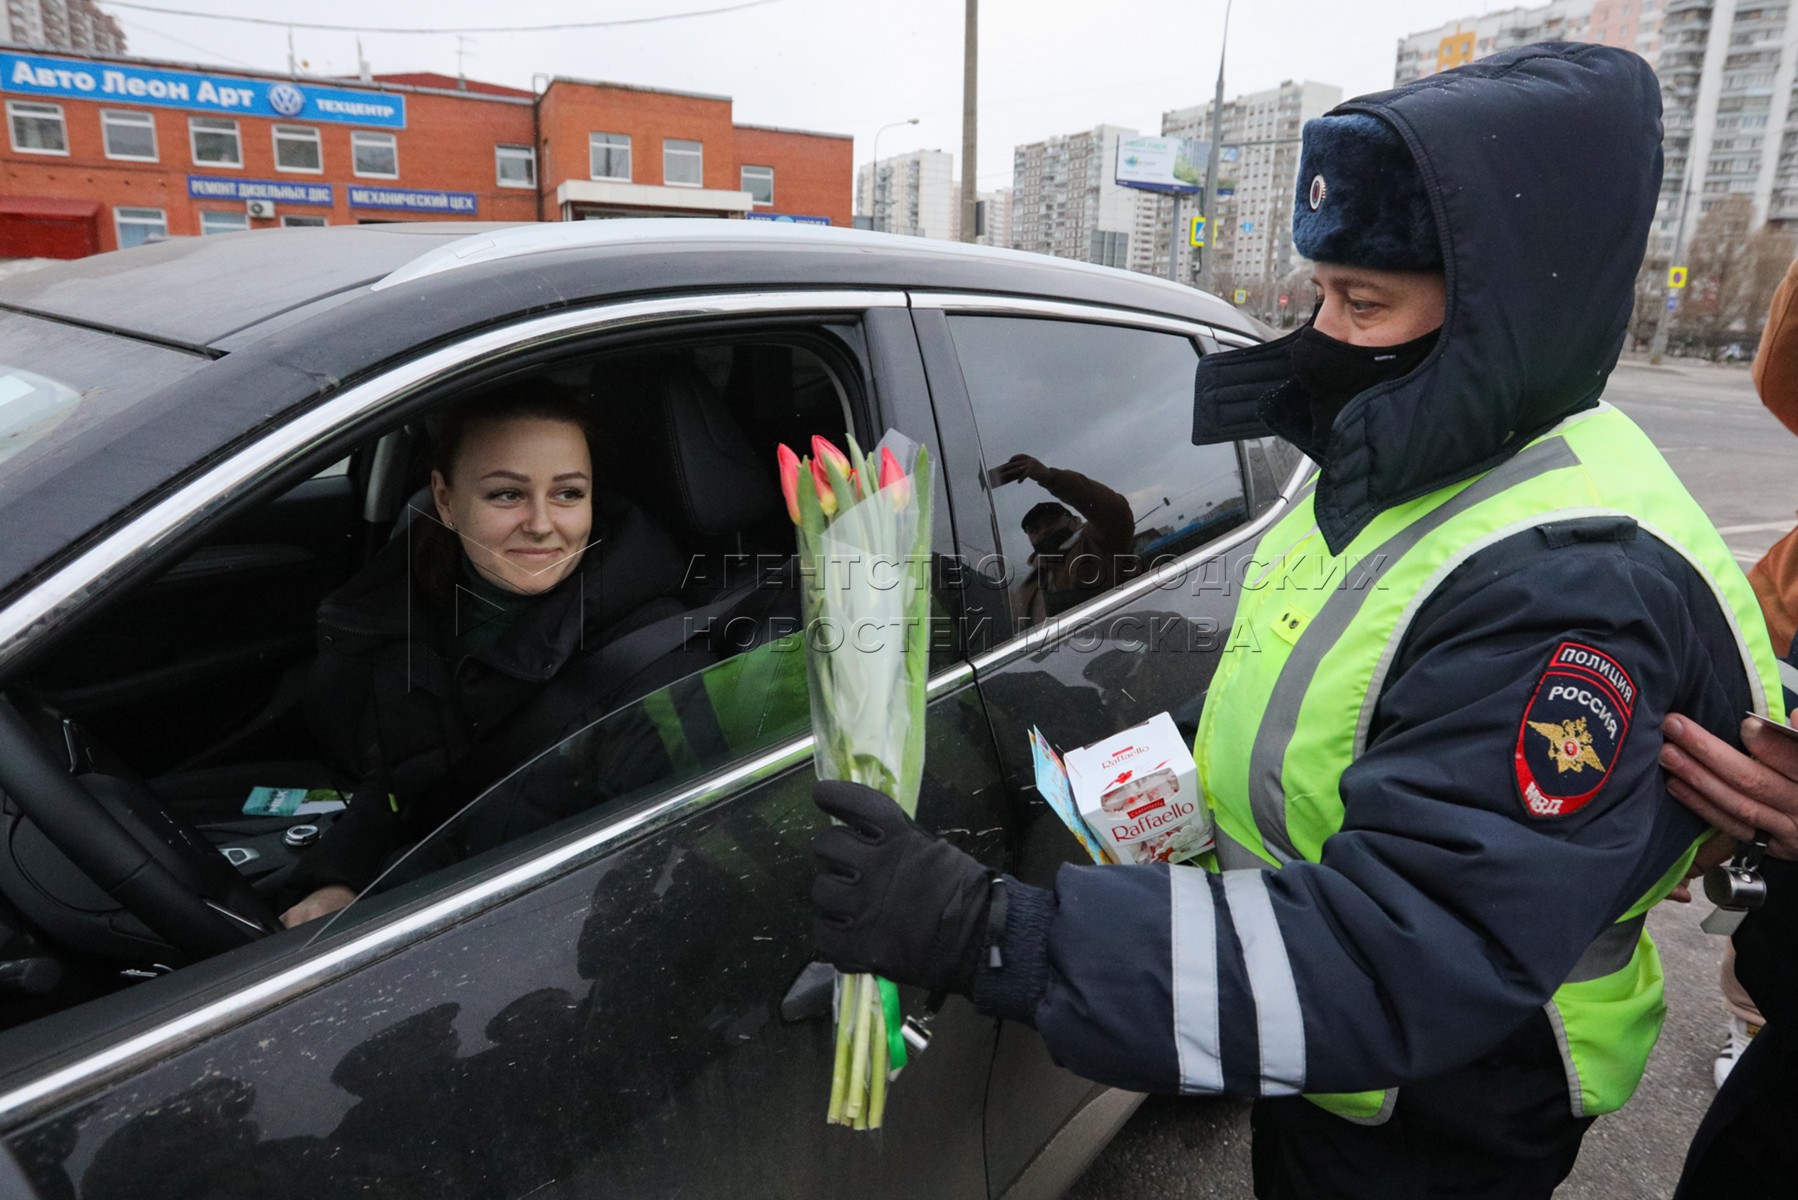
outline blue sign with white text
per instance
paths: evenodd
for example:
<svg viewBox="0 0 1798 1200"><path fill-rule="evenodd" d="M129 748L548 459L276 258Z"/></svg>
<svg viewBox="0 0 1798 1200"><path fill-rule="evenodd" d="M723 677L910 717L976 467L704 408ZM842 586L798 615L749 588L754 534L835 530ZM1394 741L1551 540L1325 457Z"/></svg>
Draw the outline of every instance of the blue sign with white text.
<svg viewBox="0 0 1798 1200"><path fill-rule="evenodd" d="M477 211L477 194L364 186L351 186L347 188L349 206L359 208L392 209L464 215L474 215Z"/></svg>
<svg viewBox="0 0 1798 1200"><path fill-rule="evenodd" d="M811 225L829 226L833 223L828 217L812 215L782 214L752 211L744 213L744 219L788 223L795 223Z"/></svg>
<svg viewBox="0 0 1798 1200"><path fill-rule="evenodd" d="M331 206L334 202L333 186L329 184L245 179L189 175L187 179L188 196L199 199L249 200L270 200L289 204Z"/></svg>
<svg viewBox="0 0 1798 1200"><path fill-rule="evenodd" d="M117 101L227 115L244 115L400 129L406 126L405 97L388 93L321 86L293 81L256 79L12 53L0 53L0 89L13 93L58 98Z"/></svg>

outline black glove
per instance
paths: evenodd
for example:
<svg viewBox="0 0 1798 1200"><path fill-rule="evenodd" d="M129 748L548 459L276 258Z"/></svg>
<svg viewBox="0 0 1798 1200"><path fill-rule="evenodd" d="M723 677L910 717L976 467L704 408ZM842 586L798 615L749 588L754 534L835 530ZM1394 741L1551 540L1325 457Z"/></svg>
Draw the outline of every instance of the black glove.
<svg viewBox="0 0 1798 1200"><path fill-rule="evenodd" d="M821 956L846 971L865 971L939 992L970 993L980 955L988 940L988 918L995 875L966 853L922 829L882 792L856 783L823 780L814 786L814 800L821 809L844 823L822 831L813 842L820 871L813 884L814 940Z"/></svg>

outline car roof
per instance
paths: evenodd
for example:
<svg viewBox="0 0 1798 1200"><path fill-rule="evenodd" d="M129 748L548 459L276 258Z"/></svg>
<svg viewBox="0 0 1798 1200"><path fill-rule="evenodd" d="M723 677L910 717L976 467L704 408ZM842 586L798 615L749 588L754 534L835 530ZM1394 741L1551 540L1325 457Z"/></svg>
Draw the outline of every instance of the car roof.
<svg viewBox="0 0 1798 1200"><path fill-rule="evenodd" d="M587 265L582 285L562 297L566 303L693 286L821 285L902 287L993 291L1109 304L1186 317L1250 332L1248 320L1220 300L1165 280L1026 252L848 229L771 221L621 219L520 225L431 222L266 230L167 241L43 268L0 280L0 305L186 348L229 349L249 343L265 325L323 302L347 302L386 286L407 286L422 296L463 285L468 267L482 265L488 278L530 277L574 255ZM670 271L671 256L687 266Z"/></svg>
<svg viewBox="0 0 1798 1200"><path fill-rule="evenodd" d="M859 291L974 293L1110 306L1224 327L1261 340L1250 320L1216 298L1163 280L1029 253L851 230L768 222L649 219L509 226L444 223L266 230L174 240L0 278L0 309L73 324L212 360L139 396L115 394L116 421L82 429L78 447L0 481L0 521L11 533L0 544L0 596L9 593L242 439L392 365L476 332L544 313L627 298L730 292ZM36 478L54 468L55 486Z"/></svg>
<svg viewBox="0 0 1798 1200"><path fill-rule="evenodd" d="M127 250L47 266L0 280L0 305L186 347L205 347L226 335L321 298L370 283L435 248L481 231L464 225L394 223L326 228L292 228L225 235L174 238Z"/></svg>

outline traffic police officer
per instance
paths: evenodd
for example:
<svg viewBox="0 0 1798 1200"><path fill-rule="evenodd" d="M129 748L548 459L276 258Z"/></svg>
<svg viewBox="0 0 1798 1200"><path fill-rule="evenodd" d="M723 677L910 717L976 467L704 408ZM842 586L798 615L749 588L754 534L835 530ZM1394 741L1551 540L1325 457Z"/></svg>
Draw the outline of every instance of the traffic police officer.
<svg viewBox="0 0 1798 1200"><path fill-rule="evenodd" d="M848 783L818 784L818 803L843 822L818 836L815 939L827 959L909 983L968 994L982 1011L1035 1025L1060 1063L1090 1079L1147 1092L1256 1095L1254 1161L1259 1196L1547 1196L1570 1169L1586 1126L1632 1094L1662 1023L1661 967L1642 914L1680 881L1706 831L1668 797L1657 762L1662 717L1673 708L1732 736L1742 709L1780 712L1774 662L1751 593L1730 553L1644 434L1599 397L1622 343L1661 178L1659 84L1640 57L1608 48L1564 43L1519 49L1343 105L1306 127L1295 205L1295 245L1317 264L1323 299L1312 324L1273 344L1208 358L1200 369L1195 441L1279 432L1320 464L1314 487L1262 539L1227 654L1208 692L1195 755L1219 831L1219 872L1168 866L1062 867L1048 889L992 877L962 851L922 831L881 795Z"/></svg>

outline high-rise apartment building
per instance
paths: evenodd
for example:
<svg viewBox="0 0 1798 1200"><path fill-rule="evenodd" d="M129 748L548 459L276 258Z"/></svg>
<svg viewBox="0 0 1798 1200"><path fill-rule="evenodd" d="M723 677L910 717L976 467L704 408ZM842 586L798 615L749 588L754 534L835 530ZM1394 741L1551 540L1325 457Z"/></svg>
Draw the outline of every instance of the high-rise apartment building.
<svg viewBox="0 0 1798 1200"><path fill-rule="evenodd" d="M1684 191L1689 179L1693 199L1688 211L1687 235L1707 205L1732 192L1752 196L1757 220L1798 221L1798 157L1794 157L1791 171L1781 171L1779 153L1789 114L1798 110L1791 102L1793 48L1788 46L1788 0L1556 0L1549 4L1468 17L1400 39L1395 70L1396 85L1512 47L1547 40L1583 40L1635 51L1656 67L1662 86L1665 166L1662 196L1649 246L1650 258L1665 258L1673 252ZM1798 155L1798 130L1793 131L1794 156Z"/></svg>
<svg viewBox="0 0 1798 1200"><path fill-rule="evenodd" d="M1274 317L1280 281L1300 263L1291 240L1291 214L1304 122L1321 115L1342 100L1341 87L1309 81L1287 81L1277 87L1227 100L1221 116L1221 144L1216 210L1207 223L1207 253L1212 254L1215 286L1228 300L1239 287L1246 292L1244 306ZM1137 268L1153 274L1167 272L1170 231L1175 235L1175 278L1192 283L1198 266L1187 238L1185 217L1197 214L1197 199L1183 201L1181 228L1173 229L1172 200L1155 196L1147 208L1154 239L1150 262ZM1211 103L1164 112L1162 119L1163 136L1207 140L1211 137Z"/></svg>
<svg viewBox="0 0 1798 1200"><path fill-rule="evenodd" d="M1652 64L1656 63L1661 50L1661 33L1663 17L1668 6L1667 0L1596 0L1588 19L1584 40L1632 50L1640 54Z"/></svg>
<svg viewBox="0 0 1798 1200"><path fill-rule="evenodd" d="M1015 248L1116 267L1130 267L1140 193L1115 184L1115 165L1118 140L1137 136L1137 130L1111 125L1104 125L1014 148L1011 243Z"/></svg>
<svg viewBox="0 0 1798 1200"><path fill-rule="evenodd" d="M1395 85L1455 67L1512 47L1545 41L1592 40L1592 19L1599 0L1554 0L1546 5L1511 8L1447 22L1441 26L1400 39L1396 56ZM1659 6L1668 0L1620 0L1602 6L1627 18L1630 8Z"/></svg>
<svg viewBox="0 0 1798 1200"><path fill-rule="evenodd" d="M919 150L863 164L857 170L857 213L871 216L874 230L954 241L958 233L959 193L953 170L953 156L941 150Z"/></svg>
<svg viewBox="0 0 1798 1200"><path fill-rule="evenodd" d="M1673 250L1682 205L1686 208L1688 242L1699 217L1724 197L1743 194L1752 200L1755 224L1765 221L1781 227L1798 226L1798 105L1793 94L1798 65L1798 32L1788 0L1666 0L1660 28L1662 43L1657 69L1662 83L1665 167L1663 194L1650 249L1651 257L1664 257Z"/></svg>
<svg viewBox="0 0 1798 1200"><path fill-rule="evenodd" d="M1012 244L1012 207L1014 191L1010 186L992 191L977 193L984 229L973 239L980 244L1009 248Z"/></svg>
<svg viewBox="0 0 1798 1200"><path fill-rule="evenodd" d="M120 55L126 53L126 39L119 22L92 0L4 0L4 40L34 47L83 51L103 55Z"/></svg>
<svg viewBox="0 0 1798 1200"><path fill-rule="evenodd" d="M1665 260L1674 253L1683 208L1688 243L1699 219L1724 196L1743 195L1752 200L1755 223L1798 226L1798 107L1793 94L1798 67L1798 33L1788 0L1558 0L1553 4L1471 18L1401 40L1395 76L1397 84L1510 46L1545 39L1552 25L1562 37L1598 42L1636 51L1656 67L1662 88L1665 159L1662 196L1649 245L1649 258Z"/></svg>

